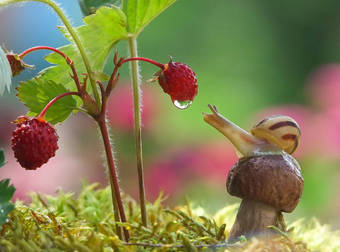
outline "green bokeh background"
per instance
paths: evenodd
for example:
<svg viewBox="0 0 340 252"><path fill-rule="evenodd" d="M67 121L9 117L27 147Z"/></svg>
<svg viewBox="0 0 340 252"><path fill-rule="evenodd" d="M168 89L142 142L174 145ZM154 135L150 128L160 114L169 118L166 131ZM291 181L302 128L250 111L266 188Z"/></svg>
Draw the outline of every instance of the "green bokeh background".
<svg viewBox="0 0 340 252"><path fill-rule="evenodd" d="M306 94L308 77L311 73L324 64L340 62L340 2L335 0L316 1L318 0L305 1L287 0L283 1L223 0L206 1L202 0L179 0L157 18L143 31L138 40L139 55L166 63L170 54L176 60L190 65L197 75L199 87L199 93L190 109L181 111L172 106L169 97L161 93L154 105L161 108L161 113L155 123L152 134L146 134L144 140L146 170L150 161L170 149L182 148L186 146L203 145L209 141L218 140L224 137L202 121L202 112L208 112L207 103L216 104L221 112L237 124L248 129L254 124L253 119L255 113L269 107L292 104L297 104L313 107L317 106ZM339 213L338 181L340 170L338 160L315 156L300 160L305 179L305 188L302 200L294 215L302 216L315 216L338 225ZM23 5L21 12L26 14L15 19L2 11L0 17L0 43L12 44L11 48L20 51L28 47L40 44L62 45L67 43L53 26L59 22L54 14L35 3ZM224 184L217 190L204 183L204 179L183 185L181 196L176 199L181 203L185 194L197 204L205 205L211 211L235 200L226 196ZM134 159L133 136L115 131L115 140L119 158L125 164ZM81 24L81 14L77 1L59 1L72 18L74 24ZM31 77L47 65L41 59L41 55L35 55L30 59L36 66L36 71L27 72L16 78L15 82ZM154 66L142 63L141 74L144 81L150 79L155 71ZM122 41L117 48L121 55L127 54L126 43ZM2 104L18 104L14 97L2 98ZM123 171L123 186L133 186L128 181L128 174L134 173ZM43 14L44 24L34 18L34 12ZM122 78L129 79L127 67L122 73ZM6 29L8 22L13 22L13 31ZM16 13L18 8L9 8L9 13ZM108 64L106 68L107 73L111 71L112 65ZM161 90L157 85L143 84L152 86L156 90Z"/></svg>

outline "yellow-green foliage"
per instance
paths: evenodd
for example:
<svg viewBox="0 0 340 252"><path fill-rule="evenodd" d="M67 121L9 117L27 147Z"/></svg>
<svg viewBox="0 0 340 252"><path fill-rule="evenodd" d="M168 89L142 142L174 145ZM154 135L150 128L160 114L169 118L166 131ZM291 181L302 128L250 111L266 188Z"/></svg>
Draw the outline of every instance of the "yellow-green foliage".
<svg viewBox="0 0 340 252"><path fill-rule="evenodd" d="M32 202L28 207L20 202L16 202L16 209L10 214L10 222L5 225L0 235L0 251L36 252L43 251L78 251L82 252L130 251L340 251L340 233L331 231L328 226L322 225L316 220L306 221L301 220L291 224L287 233L276 230L281 235L270 240L242 239L234 244L227 244L226 238L234 220L238 205L229 206L217 212L215 216L207 216L202 208L192 208L189 204L171 209L163 208L161 195L154 203L147 205L149 224L148 229L140 225L139 208L135 201L128 197L124 197L125 207L128 219L128 224L119 223L118 226L124 226L129 230L131 237L129 244L121 241L116 234L116 225L111 208L111 195L109 189L98 189L96 185L84 185L83 190L76 199L72 193L59 192L57 197L46 196L44 201L38 194L32 194Z"/></svg>

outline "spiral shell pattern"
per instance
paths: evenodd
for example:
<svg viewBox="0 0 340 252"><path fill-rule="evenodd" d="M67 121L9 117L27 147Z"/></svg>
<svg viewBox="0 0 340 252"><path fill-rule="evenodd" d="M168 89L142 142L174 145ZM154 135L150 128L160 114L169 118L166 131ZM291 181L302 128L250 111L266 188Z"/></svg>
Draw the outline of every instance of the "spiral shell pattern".
<svg viewBox="0 0 340 252"><path fill-rule="evenodd" d="M288 116L282 115L274 115L266 118L261 121L257 124L251 129L251 133L253 136L267 140L269 142L278 146L287 153L292 154L296 149L299 143L300 138L301 134L300 128L296 121L292 118Z"/></svg>

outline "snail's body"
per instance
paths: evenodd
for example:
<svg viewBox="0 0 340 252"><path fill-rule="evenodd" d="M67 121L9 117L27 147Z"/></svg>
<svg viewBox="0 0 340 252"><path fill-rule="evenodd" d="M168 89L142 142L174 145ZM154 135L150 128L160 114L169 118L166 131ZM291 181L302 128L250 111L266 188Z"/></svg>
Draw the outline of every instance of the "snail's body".
<svg viewBox="0 0 340 252"><path fill-rule="evenodd" d="M257 155L278 153L284 151L290 154L296 150L300 136L300 131L296 122L290 117L280 115L268 117L260 122L251 130L251 134L241 128L226 118L219 114L216 107L209 105L209 107L214 114L204 114L204 120L219 131L230 140L233 145L242 156L247 157Z"/></svg>
<svg viewBox="0 0 340 252"><path fill-rule="evenodd" d="M298 144L300 136L300 130L298 125L292 118L282 115L267 117L259 123L254 126L250 134L218 113L216 106L208 105L213 114L204 114L204 120L219 131L230 140L238 152L240 159L229 172L227 182L227 190L231 195L239 197L243 199L234 224L229 236L229 240L233 240L242 235L248 236L257 235L273 235L273 230L268 229L268 226L275 226L284 230L282 211L287 212L293 211L298 203L301 196L303 185L303 180L300 173L300 168L296 160L289 155L294 152Z"/></svg>

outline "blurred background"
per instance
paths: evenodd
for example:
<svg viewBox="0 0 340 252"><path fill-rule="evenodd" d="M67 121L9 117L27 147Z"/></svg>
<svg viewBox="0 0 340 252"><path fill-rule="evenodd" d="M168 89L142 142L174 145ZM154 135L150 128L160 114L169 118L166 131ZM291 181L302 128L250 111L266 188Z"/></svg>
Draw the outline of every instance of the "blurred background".
<svg viewBox="0 0 340 252"><path fill-rule="evenodd" d="M284 114L292 116L300 124L302 131L301 144L294 155L301 165L305 186L301 201L294 213L286 216L290 219L315 216L335 227L340 228L340 30L340 1L332 0L303 2L291 0L281 1L223 0L207 1L203 0L189 1L179 0L150 24L139 37L139 55L166 63L169 55L191 66L197 74L199 89L198 95L190 108L180 111L171 102L170 98L154 83L143 83L143 141L147 199L153 201L162 190L168 196L167 205L182 204L187 196L196 206L201 206L211 213L224 206L240 200L227 194L225 184L228 171L238 158L227 139L202 120L202 112L208 112L207 103L216 104L222 114L245 129L249 129L258 121L271 114ZM30 190L53 194L59 186L65 191L79 191L82 179L107 185L107 180L103 164L101 143L94 123L85 115L78 113L61 125L57 125L60 147L55 158L37 171L25 171L15 161L10 146L10 136L14 126L8 123L28 110L17 99L14 91L0 98L0 147L5 148L8 164L0 170L0 178L9 177L17 188L16 198L27 200ZM40 3L29 3L0 10L0 43L8 49L18 53L32 46L45 45L57 47L68 43L55 27L61 23L53 12ZM137 197L137 178L133 129L132 99L127 66L122 71L122 79L111 98L108 116L111 122L116 157L123 190ZM20 81L31 78L42 69L49 65L42 59L47 52L37 52L26 57L25 62L36 65L35 70L26 70L13 80L16 86ZM77 1L57 0L68 14L74 25L82 25L82 14ZM156 70L154 66L141 63L141 73L144 82L151 78ZM118 49L121 56L127 55L126 42L121 42ZM106 68L108 74L113 70L110 61Z"/></svg>

